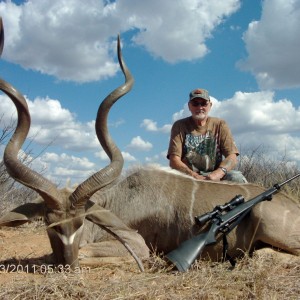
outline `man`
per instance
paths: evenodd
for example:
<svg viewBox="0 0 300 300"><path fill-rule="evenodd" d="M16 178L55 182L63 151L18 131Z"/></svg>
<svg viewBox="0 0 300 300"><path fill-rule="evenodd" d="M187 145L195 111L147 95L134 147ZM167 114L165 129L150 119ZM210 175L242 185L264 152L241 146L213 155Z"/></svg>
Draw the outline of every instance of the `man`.
<svg viewBox="0 0 300 300"><path fill-rule="evenodd" d="M170 160L170 167L189 175L197 179L218 181L219 180L230 180L238 182L247 182L244 176L238 171L233 170L237 163L237 158L239 152L236 146L230 130L228 126L224 120L217 118L208 116L212 106L207 90L203 89L197 89L190 92L188 106L191 113L190 117L176 121L172 128L167 158Z"/></svg>

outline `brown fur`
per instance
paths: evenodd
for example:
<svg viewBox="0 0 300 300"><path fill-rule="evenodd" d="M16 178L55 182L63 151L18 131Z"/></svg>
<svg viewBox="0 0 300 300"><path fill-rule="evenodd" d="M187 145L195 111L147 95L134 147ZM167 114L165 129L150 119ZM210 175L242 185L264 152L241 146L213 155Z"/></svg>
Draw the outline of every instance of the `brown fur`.
<svg viewBox="0 0 300 300"><path fill-rule="evenodd" d="M194 180L194 179L161 170L141 169L126 178L110 189L96 193L91 200L103 207L109 209L130 227L137 230L141 235L150 249L166 253L177 247L179 243L189 238L194 234L200 231L194 223L194 217L212 210L215 206L229 201L238 194L242 195L248 200L256 196L265 190L261 187L249 184L220 183ZM276 247L288 252L299 255L300 243L300 209L296 202L281 193L275 195L273 200L257 205L252 212L238 228L229 235L230 251L233 255L246 251L251 251L255 248L265 244ZM208 255L215 259L220 256L219 245L218 250L209 248Z"/></svg>

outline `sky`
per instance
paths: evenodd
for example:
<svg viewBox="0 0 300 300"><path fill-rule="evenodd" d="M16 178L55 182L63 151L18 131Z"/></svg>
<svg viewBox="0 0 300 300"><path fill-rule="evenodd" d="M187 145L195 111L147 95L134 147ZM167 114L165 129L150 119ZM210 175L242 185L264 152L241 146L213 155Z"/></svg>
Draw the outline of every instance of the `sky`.
<svg viewBox="0 0 300 300"><path fill-rule="evenodd" d="M227 120L241 154L248 149L265 148L270 156L284 157L300 167L300 0L163 0L115 0L50 0L6 1L0 0L0 15L3 20L5 35L4 48L0 62L0 77L11 84L24 95L28 103L32 121L29 138L23 149L27 148L34 159L31 166L58 184L64 184L68 178L74 185L107 165L109 160L96 138L94 127L95 117L101 101L113 90L125 81L120 70L116 54L117 34L121 36L123 57L135 80L132 91L119 100L109 114L109 131L124 155L126 169L136 165L153 165L168 166L166 155L171 127L174 121L190 115L187 106L189 91L202 87L209 91L213 104L210 115ZM1 129L16 117L14 105L2 92L0 96ZM0 147L2 157L4 145Z"/></svg>

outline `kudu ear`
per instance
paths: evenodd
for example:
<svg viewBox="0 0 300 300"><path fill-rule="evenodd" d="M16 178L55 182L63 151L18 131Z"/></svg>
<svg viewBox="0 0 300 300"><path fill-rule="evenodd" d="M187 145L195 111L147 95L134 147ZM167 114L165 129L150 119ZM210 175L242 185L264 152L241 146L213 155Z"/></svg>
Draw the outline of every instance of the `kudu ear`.
<svg viewBox="0 0 300 300"><path fill-rule="evenodd" d="M36 217L43 216L44 208L44 202L35 202L31 203L27 203L20 206L9 212L0 218L0 227L4 226L11 227L16 227L24 224L28 222L29 222Z"/></svg>
<svg viewBox="0 0 300 300"><path fill-rule="evenodd" d="M144 241L142 237L134 230L130 228L120 219L114 214L110 211L100 206L89 201L87 204L88 207L85 214L86 218L87 219L100 227L109 233L122 243L123 245L136 261L142 273L144 269L142 262L131 247L130 245L133 240L137 238ZM148 251L148 249L145 243L145 247Z"/></svg>
<svg viewBox="0 0 300 300"><path fill-rule="evenodd" d="M87 219L107 231L116 236L118 231L127 230L133 231L129 227L122 222L118 217L109 210L106 209L90 201L88 201L87 206L88 207L85 213Z"/></svg>

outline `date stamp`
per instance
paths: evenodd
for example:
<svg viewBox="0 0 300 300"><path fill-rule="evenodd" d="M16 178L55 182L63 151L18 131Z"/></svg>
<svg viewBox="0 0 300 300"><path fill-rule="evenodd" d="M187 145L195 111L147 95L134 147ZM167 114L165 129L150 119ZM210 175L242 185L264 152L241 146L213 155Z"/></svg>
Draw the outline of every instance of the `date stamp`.
<svg viewBox="0 0 300 300"><path fill-rule="evenodd" d="M90 273L90 267L77 267L73 269L72 269L70 265L61 265L45 264L39 265L31 264L33 265L11 264L0 264L0 272L9 273L23 273L44 274L62 273L73 274L77 274Z"/></svg>
<svg viewBox="0 0 300 300"><path fill-rule="evenodd" d="M32 267L28 265L10 264L0 264L0 272L9 273L33 273L29 271L32 269L30 268Z"/></svg>

